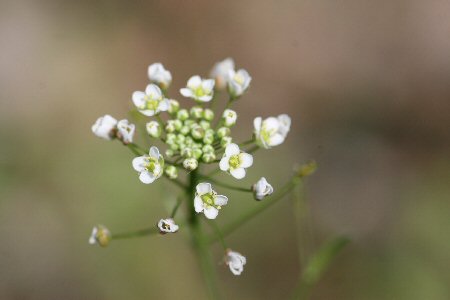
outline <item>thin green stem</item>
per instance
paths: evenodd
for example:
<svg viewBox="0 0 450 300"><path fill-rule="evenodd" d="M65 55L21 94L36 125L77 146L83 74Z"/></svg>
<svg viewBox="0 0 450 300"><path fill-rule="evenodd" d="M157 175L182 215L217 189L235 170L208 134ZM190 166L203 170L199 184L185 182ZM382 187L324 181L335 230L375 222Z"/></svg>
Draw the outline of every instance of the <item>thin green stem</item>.
<svg viewBox="0 0 450 300"><path fill-rule="evenodd" d="M235 186L224 183L210 177L202 175L200 175L201 178L209 181L215 184L216 185L233 190L237 191L246 192L252 192L252 189L250 188L235 187Z"/></svg>
<svg viewBox="0 0 450 300"><path fill-rule="evenodd" d="M184 190L185 190L189 187L187 185L182 182L178 179L173 179L169 178L165 173L164 176L170 180L170 181L174 183L178 186Z"/></svg>
<svg viewBox="0 0 450 300"><path fill-rule="evenodd" d="M128 232L116 234L111 235L111 239L115 240L120 239L126 239L140 237L156 234L160 231L158 229L156 226L152 226L152 227L135 231Z"/></svg>
<svg viewBox="0 0 450 300"><path fill-rule="evenodd" d="M253 137L252 139L246 141L241 143L239 143L239 147L241 147L252 144L254 141Z"/></svg>
<svg viewBox="0 0 450 300"><path fill-rule="evenodd" d="M178 197L177 200L176 204L173 209L171 213L170 218L174 218L182 202L182 197Z"/></svg>
<svg viewBox="0 0 450 300"><path fill-rule="evenodd" d="M255 152L261 148L257 145L252 146L254 147L248 148L250 149L243 151L250 154Z"/></svg>
<svg viewBox="0 0 450 300"><path fill-rule="evenodd" d="M131 151L137 156L140 156L146 153L146 151L144 150L136 144L132 143L130 143L126 145L130 150Z"/></svg>
<svg viewBox="0 0 450 300"><path fill-rule="evenodd" d="M242 225L249 221L254 217L261 213L284 197L287 194L302 180L298 176L293 176L289 182L284 185L281 189L279 189L277 193L271 196L255 208L243 214L239 217L230 223L226 225L222 228L222 232L223 236L227 236L238 228ZM211 244L217 241L217 237L211 237L208 239Z"/></svg>
<svg viewBox="0 0 450 300"><path fill-rule="evenodd" d="M208 220L207 222L214 231L216 235L221 243L221 244L225 251L228 247L220 230L220 229L217 224L214 220Z"/></svg>

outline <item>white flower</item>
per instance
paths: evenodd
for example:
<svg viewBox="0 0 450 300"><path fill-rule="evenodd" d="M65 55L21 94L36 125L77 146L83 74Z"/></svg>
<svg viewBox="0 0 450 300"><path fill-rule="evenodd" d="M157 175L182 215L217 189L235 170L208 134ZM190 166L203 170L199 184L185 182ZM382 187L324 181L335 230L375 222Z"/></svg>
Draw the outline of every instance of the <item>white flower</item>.
<svg viewBox="0 0 450 300"><path fill-rule="evenodd" d="M159 138L161 134L162 130L159 123L156 121L151 121L146 124L146 129L149 135L156 138Z"/></svg>
<svg viewBox="0 0 450 300"><path fill-rule="evenodd" d="M244 266L246 263L246 258L241 254L237 252L228 249L226 253L225 259L225 263L229 266L231 272L235 275L239 275L243 272L244 268Z"/></svg>
<svg viewBox="0 0 450 300"><path fill-rule="evenodd" d="M227 146L225 150L225 153L220 161L219 165L221 170L229 172L231 175L237 179L241 179L245 177L246 173L246 168L250 167L253 163L253 156L247 153L241 152L237 144L232 143Z"/></svg>
<svg viewBox="0 0 450 300"><path fill-rule="evenodd" d="M231 58L226 58L225 60L218 62L214 65L212 70L210 74L211 77L215 79L215 85L216 89L221 90L225 89L227 85L228 73L230 70L234 70L235 65L233 59Z"/></svg>
<svg viewBox="0 0 450 300"><path fill-rule="evenodd" d="M223 113L224 125L228 127L229 127L233 126L236 122L237 118L237 114L234 110L228 109L226 109Z"/></svg>
<svg viewBox="0 0 450 300"><path fill-rule="evenodd" d="M166 70L162 64L160 63L154 63L148 67L148 76L151 82L155 83L161 87L161 88L166 89L168 88L172 81L172 76L170 72L171 71Z"/></svg>
<svg viewBox="0 0 450 300"><path fill-rule="evenodd" d="M127 144L132 143L135 130L135 125L128 122L129 121L125 119L118 121L117 127L118 131L117 133L117 137L125 144Z"/></svg>
<svg viewBox="0 0 450 300"><path fill-rule="evenodd" d="M212 188L211 183L199 183L196 187L196 193L194 201L194 207L196 212L199 213L203 212L207 219L214 219L217 217L218 213L222 206L226 205L228 201L227 197L222 195L218 195Z"/></svg>
<svg viewBox="0 0 450 300"><path fill-rule="evenodd" d="M229 70L228 73L228 90L232 97L236 98L240 96L247 90L252 79L246 70L242 69L241 69L237 71L237 72L233 70Z"/></svg>
<svg viewBox="0 0 450 300"><path fill-rule="evenodd" d="M152 116L157 114L162 111L167 111L169 108L169 100L164 98L160 88L154 84L149 84L146 88L145 92L137 91L132 94L132 98L133 102L139 111L143 114L147 116Z"/></svg>
<svg viewBox="0 0 450 300"><path fill-rule="evenodd" d="M98 225L93 228L91 235L89 239L89 244L93 245L96 244L100 245L102 247L106 247L111 239L111 235L109 231L106 227L102 225Z"/></svg>
<svg viewBox="0 0 450 300"><path fill-rule="evenodd" d="M97 136L104 139L109 140L113 139L115 136L115 132L117 123L116 119L109 115L104 115L104 116L97 119L95 123L91 128L93 133Z"/></svg>
<svg viewBox="0 0 450 300"><path fill-rule="evenodd" d="M213 79L204 79L202 80L200 76L196 75L190 78L187 83L187 88L180 89L180 93L185 97L192 98L197 101L204 102L208 102L212 99L213 95L213 91L215 83Z"/></svg>
<svg viewBox="0 0 450 300"><path fill-rule="evenodd" d="M255 198L258 200L262 200L264 197L269 195L273 193L273 189L272 184L271 186L263 176L258 182L254 184L252 188L254 193Z"/></svg>
<svg viewBox="0 0 450 300"><path fill-rule="evenodd" d="M158 147L152 146L149 151L149 155L146 155L134 158L132 162L133 167L139 174L139 178L143 183L147 184L151 183L160 177L163 173L164 161L163 156L159 152Z"/></svg>
<svg viewBox="0 0 450 300"><path fill-rule="evenodd" d="M291 121L290 117L286 114L282 114L277 117L270 117L262 121L262 117L258 117L254 119L254 131L257 142L259 145L267 149L269 149L282 143L283 143L290 129Z"/></svg>
<svg viewBox="0 0 450 300"><path fill-rule="evenodd" d="M169 219L161 219L158 223L158 225L157 225L159 229L161 234L170 233L174 233L178 231L179 227L179 226L175 224L174 220L171 218L167 218Z"/></svg>

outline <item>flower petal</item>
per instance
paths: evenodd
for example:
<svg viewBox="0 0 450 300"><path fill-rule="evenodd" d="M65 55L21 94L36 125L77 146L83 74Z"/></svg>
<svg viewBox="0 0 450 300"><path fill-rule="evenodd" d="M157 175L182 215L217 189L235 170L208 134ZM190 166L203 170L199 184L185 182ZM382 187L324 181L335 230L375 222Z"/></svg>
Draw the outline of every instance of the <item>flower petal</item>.
<svg viewBox="0 0 450 300"><path fill-rule="evenodd" d="M145 170L145 166L146 160L144 156L140 156L133 159L132 164L133 168L138 172L141 172Z"/></svg>
<svg viewBox="0 0 450 300"><path fill-rule="evenodd" d="M207 79L202 82L202 88L208 92L210 92L214 89L215 81L212 79Z"/></svg>
<svg viewBox="0 0 450 300"><path fill-rule="evenodd" d="M219 166L222 171L228 171L230 167L229 164L229 157L225 156L220 160Z"/></svg>
<svg viewBox="0 0 450 300"><path fill-rule="evenodd" d="M157 147L153 146L152 146L149 151L150 158L151 157L158 159L160 156L159 149Z"/></svg>
<svg viewBox="0 0 450 300"><path fill-rule="evenodd" d="M239 146L237 144L233 143L230 143L226 148L225 152L226 156L230 156L239 154L240 152Z"/></svg>
<svg viewBox="0 0 450 300"><path fill-rule="evenodd" d="M167 111L169 109L170 105L170 103L168 99L164 99L160 101L158 108L161 111Z"/></svg>
<svg viewBox="0 0 450 300"><path fill-rule="evenodd" d="M157 99L161 97L162 95L162 93L160 89L157 85L153 84L148 84L146 88L145 93L151 97L153 99Z"/></svg>
<svg viewBox="0 0 450 300"><path fill-rule="evenodd" d="M195 89L201 85L202 83L201 77L197 75L195 75L190 78L187 83L187 87L190 89Z"/></svg>
<svg viewBox="0 0 450 300"><path fill-rule="evenodd" d="M237 179L241 179L245 177L246 173L245 169L243 168L236 168L238 169L234 169L230 171L231 175Z"/></svg>
<svg viewBox="0 0 450 300"><path fill-rule="evenodd" d="M218 214L218 210L214 207L212 206L210 206L204 209L204 213L206 217L206 218L210 219L214 219L216 218Z"/></svg>
<svg viewBox="0 0 450 300"><path fill-rule="evenodd" d="M194 199L194 207L196 212L198 213L202 212L204 208L202 199L198 196L197 195Z"/></svg>
<svg viewBox="0 0 450 300"><path fill-rule="evenodd" d="M214 201L214 204L219 206L223 206L227 204L228 200L228 198L226 196L222 195L217 195Z"/></svg>
<svg viewBox="0 0 450 300"><path fill-rule="evenodd" d="M147 171L144 171L140 173L139 178L144 184L149 184L153 182L156 179L154 175Z"/></svg>
<svg viewBox="0 0 450 300"><path fill-rule="evenodd" d="M261 128L262 120L262 118L260 117L256 117L258 118L255 118L253 122L256 135L257 134L258 134Z"/></svg>
<svg viewBox="0 0 450 300"><path fill-rule="evenodd" d="M132 100L135 106L140 107L144 105L145 105L145 99L144 101L145 93L141 91L135 91L132 95Z"/></svg>
<svg viewBox="0 0 450 300"><path fill-rule="evenodd" d="M181 95L183 95L185 97L193 97L194 95L192 91L193 90L191 90L188 88L181 88L180 91Z"/></svg>
<svg viewBox="0 0 450 300"><path fill-rule="evenodd" d="M244 168L248 168L248 167L252 166L253 162L253 156L251 154L245 153L241 153L240 156L241 161L241 165L240 166Z"/></svg>
<svg viewBox="0 0 450 300"><path fill-rule="evenodd" d="M212 193L212 187L210 183L200 183L196 185L196 190L198 194L199 195L203 195L208 193Z"/></svg>

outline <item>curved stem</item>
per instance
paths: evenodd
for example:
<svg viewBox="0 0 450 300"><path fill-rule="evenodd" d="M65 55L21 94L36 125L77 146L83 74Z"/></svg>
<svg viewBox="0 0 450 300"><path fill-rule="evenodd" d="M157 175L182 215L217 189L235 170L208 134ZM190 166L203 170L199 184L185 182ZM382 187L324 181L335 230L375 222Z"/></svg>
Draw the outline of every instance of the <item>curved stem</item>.
<svg viewBox="0 0 450 300"><path fill-rule="evenodd" d="M180 207L182 201L182 197L178 197L177 200L177 202L174 208L173 209L171 214L170 217L171 218L173 219L175 216L177 212L179 207Z"/></svg>
<svg viewBox="0 0 450 300"><path fill-rule="evenodd" d="M225 241L223 236L220 230L220 229L217 224L214 220L209 220L208 223L213 229L215 233L219 239L224 250L228 249L228 248Z"/></svg>
<svg viewBox="0 0 450 300"><path fill-rule="evenodd" d="M123 239L133 238L137 237L141 237L159 233L159 231L157 227L156 226L152 226L152 227L135 231L128 232L116 234L112 234L111 238L112 240Z"/></svg>
<svg viewBox="0 0 450 300"><path fill-rule="evenodd" d="M224 183L221 182L217 180L207 176L200 175L201 179L205 179L215 184L216 185L233 190L244 192L252 192L252 190L251 188L247 188L235 187L235 186Z"/></svg>

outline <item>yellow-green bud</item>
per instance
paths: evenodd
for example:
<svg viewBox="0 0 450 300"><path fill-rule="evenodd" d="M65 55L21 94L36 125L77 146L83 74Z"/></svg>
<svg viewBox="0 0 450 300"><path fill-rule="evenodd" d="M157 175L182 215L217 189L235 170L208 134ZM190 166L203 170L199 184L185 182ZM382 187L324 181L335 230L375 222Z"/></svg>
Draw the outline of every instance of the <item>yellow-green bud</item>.
<svg viewBox="0 0 450 300"><path fill-rule="evenodd" d="M175 119L174 122L175 130L178 131L182 128L183 124L182 121L181 121L177 119Z"/></svg>
<svg viewBox="0 0 450 300"><path fill-rule="evenodd" d="M179 143L184 143L186 139L186 136L182 135L183 134L178 134L176 137L176 142Z"/></svg>
<svg viewBox="0 0 450 300"><path fill-rule="evenodd" d="M168 120L166 125L165 130L167 133L171 133L175 132L176 129L175 124L175 120Z"/></svg>
<svg viewBox="0 0 450 300"><path fill-rule="evenodd" d="M212 121L214 118L214 113L210 108L209 110L208 108L203 111L203 118L208 121Z"/></svg>
<svg viewBox="0 0 450 300"><path fill-rule="evenodd" d="M193 157L197 159L197 160L200 159L203 153L201 149L199 148L194 148L193 151Z"/></svg>
<svg viewBox="0 0 450 300"><path fill-rule="evenodd" d="M183 125L190 127L194 124L195 124L195 121L191 119L186 119L188 120L185 120Z"/></svg>
<svg viewBox="0 0 450 300"><path fill-rule="evenodd" d="M159 138L161 134L162 130L158 122L154 121L151 121L146 124L146 129L149 135L155 138Z"/></svg>
<svg viewBox="0 0 450 300"><path fill-rule="evenodd" d="M177 135L173 133L168 133L166 137L166 143L171 144L171 143L175 143L176 141L176 139Z"/></svg>
<svg viewBox="0 0 450 300"><path fill-rule="evenodd" d="M178 112L180 105L178 101L173 99L170 99L169 102L169 106L168 113L172 115L176 114Z"/></svg>
<svg viewBox="0 0 450 300"><path fill-rule="evenodd" d="M213 152L206 152L208 153L203 153L202 160L206 163L210 163L215 161L216 157L215 153Z"/></svg>
<svg viewBox="0 0 450 300"><path fill-rule="evenodd" d="M222 127L217 130L217 136L220 138L222 138L226 136L229 136L231 132L230 128L226 127Z"/></svg>
<svg viewBox="0 0 450 300"><path fill-rule="evenodd" d="M186 109L182 109L177 112L177 119L182 120L180 121L184 121L188 119L189 118L189 114L187 110Z"/></svg>
<svg viewBox="0 0 450 300"><path fill-rule="evenodd" d="M302 178L308 176L312 174L316 171L317 167L317 163L313 160L307 163L300 166L296 172L297 172L298 177Z"/></svg>
<svg viewBox="0 0 450 300"><path fill-rule="evenodd" d="M107 247L111 239L111 235L110 231L104 226L102 225L98 225L93 228L89 241L90 244L97 244L101 246L102 247Z"/></svg>
<svg viewBox="0 0 450 300"><path fill-rule="evenodd" d="M178 176L178 171L176 167L171 165L170 165L165 168L165 174L171 179L176 179Z"/></svg>
<svg viewBox="0 0 450 300"><path fill-rule="evenodd" d="M173 157L175 155L175 151L171 149L167 149L165 152L166 156L169 157Z"/></svg>
<svg viewBox="0 0 450 300"><path fill-rule="evenodd" d="M226 148L230 143L231 145L232 139L230 136L226 136L222 138L220 144L222 148Z"/></svg>
<svg viewBox="0 0 450 300"><path fill-rule="evenodd" d="M184 135L187 135L190 131L190 127L189 127L185 125L180 129L180 133Z"/></svg>
<svg viewBox="0 0 450 300"><path fill-rule="evenodd" d="M189 171L191 171L195 170L198 166L198 161L194 158L188 158L183 161L183 167Z"/></svg>
<svg viewBox="0 0 450 300"><path fill-rule="evenodd" d="M181 152L180 152L183 157L187 158L191 158L193 156L193 152L192 148L188 147L185 147L181 149Z"/></svg>
<svg viewBox="0 0 450 300"><path fill-rule="evenodd" d="M214 141L214 134L210 132L206 132L203 139L203 143L206 144L212 144Z"/></svg>
<svg viewBox="0 0 450 300"><path fill-rule="evenodd" d="M209 121L201 120L199 123L201 127L205 130L206 130L210 129L211 125Z"/></svg>
<svg viewBox="0 0 450 300"><path fill-rule="evenodd" d="M191 135L194 139L199 140L203 138L205 134L205 130L200 126L198 125L194 126L193 124L191 131Z"/></svg>
<svg viewBox="0 0 450 300"><path fill-rule="evenodd" d="M212 145L206 144L208 145L204 145L202 148L203 153L214 153L214 147L210 146Z"/></svg>
<svg viewBox="0 0 450 300"><path fill-rule="evenodd" d="M199 106L193 106L190 110L190 114L193 118L198 119L202 118L203 112L203 108Z"/></svg>

